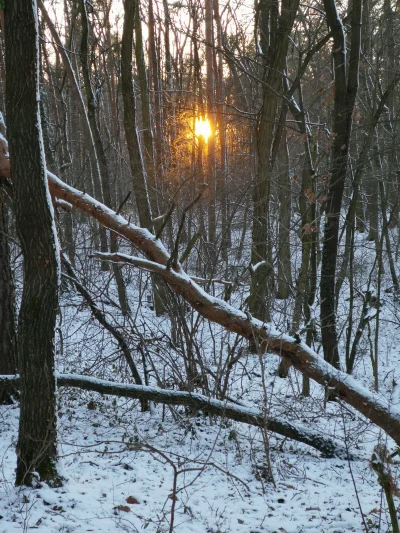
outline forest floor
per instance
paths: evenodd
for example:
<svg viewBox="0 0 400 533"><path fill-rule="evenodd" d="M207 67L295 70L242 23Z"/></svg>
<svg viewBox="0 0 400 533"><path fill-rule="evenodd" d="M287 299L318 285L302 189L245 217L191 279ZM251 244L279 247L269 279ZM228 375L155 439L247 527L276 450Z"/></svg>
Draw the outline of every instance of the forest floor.
<svg viewBox="0 0 400 533"><path fill-rule="evenodd" d="M392 453L395 444L361 416L345 405L330 402L325 406L323 389L312 383L310 398L301 397L301 376L291 370L288 380L277 378L278 356L267 354L260 358L245 351L230 377L229 395L247 405L262 408L266 406L268 412L314 429L348 447L356 457L354 461L324 458L312 448L269 433L263 437L259 429L242 424L208 417L201 413L191 413L183 407L152 406L151 412L141 413L137 401L68 389L58 392L59 468L64 478L63 487L52 488L41 482L36 488L15 488L16 443L18 426L18 405L0 407L0 533L26 532L35 529L44 532L113 532L240 533L303 533L388 532L390 528L385 498L370 465L371 454L378 443L386 445ZM77 296L68 291L63 296L61 332L59 343L58 368L60 372L76 372L123 382L129 381L126 368L110 338L90 318L90 313ZM388 294L382 307L380 342L380 393L395 404L399 404L400 355L396 349L400 341L396 305ZM205 361L214 369L222 348L232 343L234 337L205 322L197 329L198 346ZM144 304L135 316L134 328L147 338L160 338L168 329L167 321L154 318L154 314ZM167 387L174 359L178 369L182 364L168 342L161 341L151 354L160 356L156 363ZM368 352L369 342L366 334L359 351L365 356L358 361L355 377L372 390L373 382ZM391 464L394 481L400 476L399 465ZM269 475L266 449L269 453L273 479ZM264 390L261 377L263 371L266 377ZM151 384L157 383L150 372Z"/></svg>

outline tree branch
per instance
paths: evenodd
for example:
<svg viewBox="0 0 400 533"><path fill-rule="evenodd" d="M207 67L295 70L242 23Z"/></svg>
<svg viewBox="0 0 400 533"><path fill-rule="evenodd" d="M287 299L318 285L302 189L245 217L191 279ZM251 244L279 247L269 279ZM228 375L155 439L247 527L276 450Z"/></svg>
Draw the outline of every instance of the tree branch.
<svg viewBox="0 0 400 533"><path fill-rule="evenodd" d="M94 218L106 227L116 232L129 241L148 258L147 267L156 269L176 292L182 296L199 313L206 318L221 325L226 329L252 341L256 340L258 345L263 352L273 352L285 359L303 374L320 384L334 389L336 396L362 414L368 419L382 429L400 446L400 411L381 395L371 392L346 373L336 369L304 343L298 343L295 338L277 331L271 324L264 323L251 317L222 300L209 295L189 278L178 263L175 269L166 268L170 256L160 240L147 230L133 225L100 202L64 183L53 174L48 172L49 190L54 197L62 199ZM125 255L119 262L127 262Z"/></svg>

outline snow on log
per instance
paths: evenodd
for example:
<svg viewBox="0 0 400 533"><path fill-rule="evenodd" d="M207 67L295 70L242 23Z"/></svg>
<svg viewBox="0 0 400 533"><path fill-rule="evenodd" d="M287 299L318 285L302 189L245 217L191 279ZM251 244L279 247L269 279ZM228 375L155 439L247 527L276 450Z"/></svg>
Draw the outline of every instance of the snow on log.
<svg viewBox="0 0 400 533"><path fill-rule="evenodd" d="M308 445L319 451L326 457L349 458L346 448L318 432L278 417L271 417L259 410L249 407L210 398L200 394L173 390L169 390L153 387L112 382L88 376L73 374L57 374L57 387L72 387L115 396L152 401L158 403L170 405L183 405L193 407L213 415L259 427ZM19 376L0 376L0 383L6 381L18 386Z"/></svg>
<svg viewBox="0 0 400 533"><path fill-rule="evenodd" d="M298 343L294 338L276 331L274 327L253 318L220 299L210 296L185 273L179 264L173 269L167 267L170 256L160 240L147 230L136 226L90 196L64 183L52 173L48 171L49 190L53 196L63 200L96 219L105 226L129 241L148 258L148 264L139 265L139 259L121 255L108 258L114 261L129 263L161 274L173 289L192 305L195 310L209 320L218 323L228 330L244 337L257 344L263 353L274 352L290 363L301 373L320 384L335 390L337 398L352 406L356 410L382 429L400 446L400 410L392 406L386 398L370 391L357 382L353 377L333 367L304 343ZM1 172L2 154L0 150L0 177L7 177L7 169Z"/></svg>
<svg viewBox="0 0 400 533"><path fill-rule="evenodd" d="M279 332L270 324L264 323L237 309L222 300L207 294L178 266L178 271L172 269L158 263L144 259L123 254L108 254L96 253L95 256L101 259L129 264L162 275L171 287L182 296L201 314L207 318L222 325L228 330L241 335L257 344L262 352L274 352L291 363L299 371L322 385L334 389L339 398L353 407L367 418L386 431L396 442L400 445L400 410L394 407L382 396L371 392L360 384L351 376L346 373L336 369L302 342L298 343L295 338Z"/></svg>

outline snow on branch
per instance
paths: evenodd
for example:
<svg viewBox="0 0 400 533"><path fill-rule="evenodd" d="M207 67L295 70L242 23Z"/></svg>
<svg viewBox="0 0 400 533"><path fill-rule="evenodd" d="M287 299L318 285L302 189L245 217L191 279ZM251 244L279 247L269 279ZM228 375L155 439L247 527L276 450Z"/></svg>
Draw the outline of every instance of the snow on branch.
<svg viewBox="0 0 400 533"><path fill-rule="evenodd" d="M262 322L228 304L224 301L207 294L178 266L177 271L152 261L123 254L106 254L96 253L97 257L106 260L125 263L152 271L159 274L200 313L207 318L222 325L227 329L256 342L262 352L272 351L289 361L293 366L304 374L324 386L334 389L339 399L343 400L387 432L399 445L400 442L400 411L392 406L385 398L371 392L360 384L351 376L333 367L304 343L298 343L295 338L276 331L273 326Z"/></svg>
<svg viewBox="0 0 400 533"><path fill-rule="evenodd" d="M210 414L254 426L265 428L272 432L308 445L319 451L326 457L332 457L347 458L348 454L346 448L318 432L278 417L271 417L259 410L253 408L211 398L200 394L173 390L167 390L154 387L113 382L82 375L72 374L56 374L58 387L72 387L115 396L144 400L148 400L158 403L172 405L183 405L200 409ZM0 376L0 382L11 382L17 387L19 382L19 376Z"/></svg>
<svg viewBox="0 0 400 533"><path fill-rule="evenodd" d="M148 258L145 268L161 274L175 292L179 294L200 314L209 320L219 324L229 331L240 335L257 345L261 353L274 352L290 363L299 371L323 386L334 390L338 401L344 401L383 430L400 446L400 410L392 406L389 400L378 394L371 392L346 373L336 369L302 342L298 343L294 338L276 331L272 325L264 323L237 309L220 299L210 296L185 273L178 262L173 268L167 268L170 259L170 255L159 239L149 231L131 224L120 215L88 195L64 183L52 173L48 172L49 189L53 197L63 200L96 219L101 224L122 236L144 254ZM112 259L121 262L129 262L126 257L120 256L119 260L116 256ZM7 177L7 170L2 172L0 166L0 177ZM139 266L139 258L134 258L135 266ZM3 155L0 150L0 163Z"/></svg>

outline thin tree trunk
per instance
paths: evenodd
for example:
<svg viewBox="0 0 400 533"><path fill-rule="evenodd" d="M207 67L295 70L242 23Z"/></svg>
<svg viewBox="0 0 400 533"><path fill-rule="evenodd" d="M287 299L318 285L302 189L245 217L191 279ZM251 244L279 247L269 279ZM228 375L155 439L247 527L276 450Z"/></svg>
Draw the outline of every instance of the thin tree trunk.
<svg viewBox="0 0 400 533"><path fill-rule="evenodd" d="M82 121L84 129L84 142L88 150L91 166L94 177L93 182L95 194L102 201L104 201L101 178L100 168L93 136L88 115L79 85L77 80L66 48L63 46L54 24L50 18L42 0L38 0L38 6L54 40L60 53L64 67L71 84L71 88L75 95L78 106L82 114ZM102 250L108 250L107 235L105 229L100 226L99 234ZM108 270L108 265L107 267L102 270ZM83 31L85 25L83 23Z"/></svg>
<svg viewBox="0 0 400 533"><path fill-rule="evenodd" d="M218 50L217 55L216 90L216 123L218 126L218 131L220 158L220 168L216 178L217 188L221 191L218 198L221 204L221 231L222 235L221 250L222 256L227 266L228 264L228 250L231 245L230 227L228 201L229 201L227 177L227 157L226 134L226 126L224 116L224 84L223 61L222 51L223 49L223 33L220 16L219 7L219 0L214 0L214 15L216 24L217 40L217 46Z"/></svg>
<svg viewBox="0 0 400 533"><path fill-rule="evenodd" d="M262 108L258 130L257 152L258 158L256 180L253 195L254 210L253 215L251 265L260 264L252 276L249 303L249 309L252 314L261 320L265 321L269 320L269 305L267 299L268 290L273 284L272 248L271 243L269 206L271 182L271 159L278 105L278 96L282 88L282 77L285 65L290 35L299 4L299 0L283 0L281 7L281 12L278 25L276 13L269 12L269 3L263 2L262 22L266 20L268 12L271 19L271 34L269 44L265 43L263 47L269 58ZM262 33L263 39L267 37L264 29Z"/></svg>
<svg viewBox="0 0 400 533"><path fill-rule="evenodd" d="M10 250L7 236L8 232L7 215L7 209L5 204L2 200L0 190L0 374L6 375L16 373L17 369L17 345L14 302L14 292L10 260ZM5 385L0 387L0 404L11 403L11 397L14 392L12 387Z"/></svg>
<svg viewBox="0 0 400 533"><path fill-rule="evenodd" d="M149 88L147 79L145 62L140 14L140 7L139 0L137 0L135 7L135 53L137 69L139 81L141 104L143 146L144 158L144 168L146 172L149 197L152 213L155 218L159 213L157 198L156 177L156 168L154 156L153 139L150 110Z"/></svg>
<svg viewBox="0 0 400 533"><path fill-rule="evenodd" d="M337 305L341 288L345 278L352 248L350 243L352 236L352 230L355 218L360 205L360 189L367 165L371 147L373 142L375 130L389 98L392 92L400 79L400 75L395 75L382 96L370 122L368 130L368 134L364 142L357 161L355 173L352 185L353 191L349 207L347 212L345 226L346 230L345 245L345 250L339 275L338 274L335 289L336 307ZM369 220L369 239L377 243L378 239L378 193L375 181L372 177L368 177L365 181L365 187L368 197L367 212ZM373 158L376 159L377 155Z"/></svg>
<svg viewBox="0 0 400 533"><path fill-rule="evenodd" d="M98 162L105 206L112 208L112 202L110 186L111 180L109 173L107 158L102 139L96 113L98 105L93 89L91 72L88 60L89 49L88 45L89 29L89 22L87 16L85 0L81 0L82 34L80 52L87 103L87 112L91 133L94 143L94 148L96 152L96 159ZM129 309L128 299L126 293L125 283L121 271L117 265L112 265L113 271L115 278L121 310L124 316L128 313ZM110 250L117 253L118 245L117 236L111 235Z"/></svg>
<svg viewBox="0 0 400 533"><path fill-rule="evenodd" d="M153 93L153 101L154 133L153 141L154 145L155 168L156 176L163 178L164 172L163 156L161 139L162 131L161 91L161 83L159 69L159 61L157 55L155 28L155 22L153 0L149 0L148 5L148 24L149 46L149 51L150 81L149 85L152 89Z"/></svg>
<svg viewBox="0 0 400 533"><path fill-rule="evenodd" d="M124 123L125 135L128 148L131 170L131 174L140 224L143 228L152 229L152 213L146 178L143 168L139 140L136 127L136 111L132 72L133 35L136 6L135 8L136 0L124 0L124 9L125 13L121 49L121 89L123 98L124 110ZM166 288L163 284L163 280L159 280L156 276L153 276L153 282L156 313L161 314L166 313L166 306L164 300L167 295Z"/></svg>
<svg viewBox="0 0 400 533"><path fill-rule="evenodd" d="M286 132L281 141L281 160L278 169L279 172L278 179L279 217L278 244L278 264L277 283L278 287L277 294L277 298L284 299L290 297L292 280L291 265L290 226L291 214L291 195L292 197L289 157L287 138L286 139Z"/></svg>
<svg viewBox="0 0 400 533"><path fill-rule="evenodd" d="M214 60L215 56L214 45L213 10L213 0L205 0L205 28L206 48L205 52L206 60L206 71L207 75L206 80L207 116L210 125L211 133L208 139L207 146L206 180L208 184L207 194L208 206L208 241L209 271L215 270L216 252L216 190L215 167L215 152L216 142L215 137L216 127L215 104L215 77Z"/></svg>
<svg viewBox="0 0 400 533"><path fill-rule="evenodd" d="M325 359L338 369L340 364L336 326L335 303L335 281L339 234L340 214L347 171L348 155L352 123L352 116L358 88L358 78L361 32L361 24L362 4L361 0L353 0L352 14L351 49L348 73L347 76L346 43L343 26L336 7L334 0L324 0L328 23L332 31L334 40L333 45L333 58L335 70L334 107L334 124L333 131L335 135L332 151L331 170L331 175L326 206L326 216L322 257L321 276L321 315L322 341Z"/></svg>

